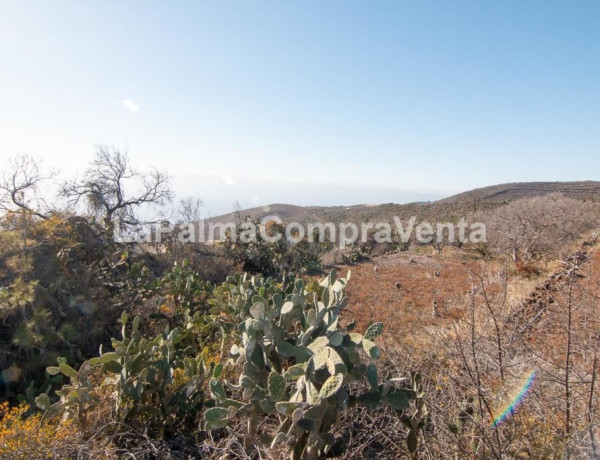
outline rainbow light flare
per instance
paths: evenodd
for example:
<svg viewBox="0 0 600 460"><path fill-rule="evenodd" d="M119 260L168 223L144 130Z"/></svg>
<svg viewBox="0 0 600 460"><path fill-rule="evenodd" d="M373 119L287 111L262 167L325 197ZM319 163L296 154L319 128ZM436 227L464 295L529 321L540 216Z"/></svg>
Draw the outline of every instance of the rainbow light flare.
<svg viewBox="0 0 600 460"><path fill-rule="evenodd" d="M536 375L536 370L531 370L524 379L523 384L515 388L516 393L505 406L502 406L502 408L498 415L494 416L491 422L491 426L495 428L513 414L521 403L529 391Z"/></svg>

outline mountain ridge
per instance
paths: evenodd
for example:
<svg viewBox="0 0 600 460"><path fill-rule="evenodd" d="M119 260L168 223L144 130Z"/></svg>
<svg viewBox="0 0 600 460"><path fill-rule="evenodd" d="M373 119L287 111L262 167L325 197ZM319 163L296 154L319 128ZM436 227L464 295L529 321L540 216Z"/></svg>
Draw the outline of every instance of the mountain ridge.
<svg viewBox="0 0 600 460"><path fill-rule="evenodd" d="M235 222L242 218L261 219L267 216L277 215L283 222L323 222L392 221L395 216L405 218L414 215L418 215L424 218L445 218L452 219L466 212L478 209L489 209L522 198L528 198L555 193L560 193L571 198L585 200L600 201L600 181L558 181L556 182L520 182L500 184L473 189L431 202L416 202L401 204L394 203L372 204L360 204L345 206L303 206L281 203L277 203L236 211L205 219L209 222Z"/></svg>

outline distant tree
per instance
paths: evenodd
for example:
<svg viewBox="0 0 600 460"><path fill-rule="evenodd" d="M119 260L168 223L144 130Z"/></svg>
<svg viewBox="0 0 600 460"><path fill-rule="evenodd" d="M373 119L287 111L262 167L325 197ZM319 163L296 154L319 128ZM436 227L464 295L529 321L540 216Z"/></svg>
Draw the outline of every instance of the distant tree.
<svg viewBox="0 0 600 460"><path fill-rule="evenodd" d="M3 172L0 178L0 210L6 212L18 212L43 219L47 219L48 205L39 195L39 187L44 184L54 176L54 173L45 173L41 171L39 162L28 155L18 155L9 159L7 167Z"/></svg>
<svg viewBox="0 0 600 460"><path fill-rule="evenodd" d="M476 213L482 206L483 200L480 194L474 190L467 193L464 199L464 208L466 212Z"/></svg>
<svg viewBox="0 0 600 460"><path fill-rule="evenodd" d="M181 243L198 241L201 235L196 235L195 230L189 231L190 223L192 228L202 232L204 230L195 224L201 219L201 210L203 203L201 199L194 197L187 197L189 198L180 199L177 207L173 213L173 219L163 221L159 239L155 233L154 241L156 242L155 247L157 251L164 251L171 256L174 261L182 260L182 258L190 258L191 252L197 253L199 247L192 248L188 247Z"/></svg>
<svg viewBox="0 0 600 460"><path fill-rule="evenodd" d="M163 205L171 201L173 193L170 187L169 177L155 169L144 173L138 171L131 166L127 153L110 146L101 145L97 147L95 158L81 178L65 183L62 188L62 192L74 206L84 200L92 215L101 219L106 229L112 229L117 217L121 226L132 226L149 221L140 219L137 213L140 207L148 205Z"/></svg>
<svg viewBox="0 0 600 460"><path fill-rule="evenodd" d="M597 223L597 209L595 205L566 197L560 194L551 194L544 196L520 199L509 203L488 214L484 219L488 221L488 238L492 246L499 251L508 254L516 262L527 264L538 262L543 259L559 256L567 244L574 241L582 232L592 229Z"/></svg>
<svg viewBox="0 0 600 460"><path fill-rule="evenodd" d="M203 201L201 199L194 197L187 197L189 198L179 199L179 205L177 211L177 222L187 224L196 222L200 220L201 216L201 209L203 205Z"/></svg>

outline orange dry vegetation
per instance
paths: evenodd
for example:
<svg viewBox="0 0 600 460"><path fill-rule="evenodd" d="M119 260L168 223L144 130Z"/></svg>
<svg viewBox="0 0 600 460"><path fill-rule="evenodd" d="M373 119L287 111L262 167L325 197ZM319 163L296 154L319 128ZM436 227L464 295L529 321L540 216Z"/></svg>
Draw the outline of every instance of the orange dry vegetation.
<svg viewBox="0 0 600 460"><path fill-rule="evenodd" d="M423 326L449 326L452 318L461 317L462 309L456 306L467 301L471 288L470 271L478 271L478 263L471 261L461 261L459 257L447 257L444 253L431 255L416 255L411 252L384 256L370 263L340 268L342 274L349 268L353 273L346 292L350 300L346 315L347 319L356 319L358 330L364 330L370 322L381 321L385 324L385 335L406 340L418 336ZM436 301L438 316L433 316L433 302ZM400 283L399 290L395 283Z"/></svg>
<svg viewBox="0 0 600 460"><path fill-rule="evenodd" d="M10 408L8 402L3 402L0 406L0 459L15 459L60 458L70 446L77 445L79 438L75 424L72 420L60 421L56 419L48 421L43 419L40 413L24 418L28 406L24 404Z"/></svg>
<svg viewBox="0 0 600 460"><path fill-rule="evenodd" d="M578 364L587 355L594 353L596 337L600 328L600 319L597 308L600 301L600 252L594 251L589 254L589 259L582 263L573 281L571 290L568 279L562 279L556 289L549 292L553 302L548 304L538 323L533 326L527 335L528 346L537 354L547 359L564 359L561 354L566 347L568 316L568 305L571 304L571 325L573 341L577 342L577 348L573 356L573 361Z"/></svg>

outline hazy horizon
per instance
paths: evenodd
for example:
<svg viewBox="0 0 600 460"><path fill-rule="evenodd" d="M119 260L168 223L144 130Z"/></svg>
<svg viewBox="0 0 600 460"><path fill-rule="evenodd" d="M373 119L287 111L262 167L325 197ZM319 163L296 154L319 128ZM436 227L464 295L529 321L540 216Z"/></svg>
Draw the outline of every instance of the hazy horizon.
<svg viewBox="0 0 600 460"><path fill-rule="evenodd" d="M205 2L69 1L60 3L9 0L0 3L0 58L6 65L0 76L0 161L23 152L40 159L67 177L80 173L93 157L95 144L109 144L129 151L132 164L142 169L154 166L171 174L176 194L204 199L206 214L230 212L237 201L244 207L278 202L317 205L428 201L479 187L510 182L595 180L600 170L600 44L600 4L586 0L575 5L537 1L522 3L486 3L466 1L448 3L350 2Z"/></svg>
<svg viewBox="0 0 600 460"><path fill-rule="evenodd" d="M204 202L202 210L203 215L210 217L233 212L237 204L244 209L280 203L301 206L345 206L365 204L379 204L392 202L401 204L418 201L431 201L453 195L454 191L431 191L405 190L400 187L378 187L360 183L354 184L347 183L331 184L308 182L254 180L246 177L207 175L180 175L175 178L175 188L184 191L192 191L196 189L204 193L188 193L187 196L201 196ZM298 188L302 188L302 194L298 195ZM251 190L250 196L243 191Z"/></svg>

